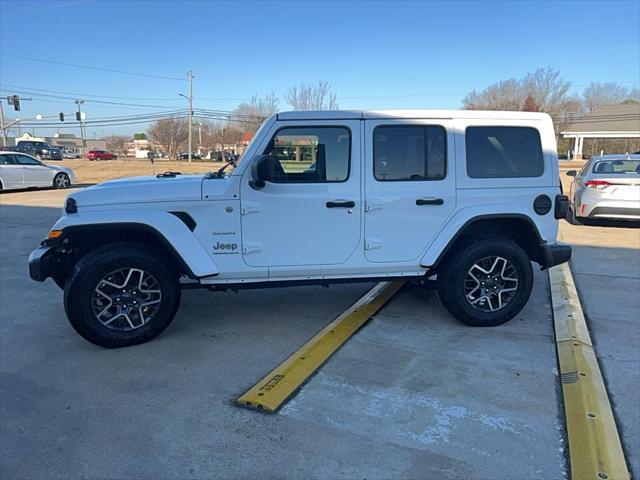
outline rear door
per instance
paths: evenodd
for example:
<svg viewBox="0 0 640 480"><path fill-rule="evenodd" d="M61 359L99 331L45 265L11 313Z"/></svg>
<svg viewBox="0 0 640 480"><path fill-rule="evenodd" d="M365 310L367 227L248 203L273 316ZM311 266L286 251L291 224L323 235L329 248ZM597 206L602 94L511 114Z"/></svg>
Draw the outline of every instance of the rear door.
<svg viewBox="0 0 640 480"><path fill-rule="evenodd" d="M365 257L372 262L418 262L422 254L455 210L456 198L454 143L451 120L425 120L419 119L403 120L374 119L365 121Z"/></svg>

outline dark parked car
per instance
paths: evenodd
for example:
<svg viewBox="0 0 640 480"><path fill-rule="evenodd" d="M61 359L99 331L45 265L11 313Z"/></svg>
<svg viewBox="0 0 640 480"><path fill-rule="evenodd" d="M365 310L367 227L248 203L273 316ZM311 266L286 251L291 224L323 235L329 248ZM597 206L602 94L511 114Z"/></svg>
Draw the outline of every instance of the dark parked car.
<svg viewBox="0 0 640 480"><path fill-rule="evenodd" d="M23 140L18 142L16 146L13 150L17 152L24 153L31 155L41 161L44 159L53 160L63 160L63 155L62 150L58 147L54 147L42 141L31 141Z"/></svg>
<svg viewBox="0 0 640 480"><path fill-rule="evenodd" d="M176 158L178 160L188 160L189 156L188 152L177 153ZM200 160L202 159L201 155L198 154L194 152L192 152L191 156L192 160Z"/></svg>
<svg viewBox="0 0 640 480"><path fill-rule="evenodd" d="M117 159L117 155L114 154L107 151L101 150L92 150L87 153L87 158L90 160L113 160Z"/></svg>

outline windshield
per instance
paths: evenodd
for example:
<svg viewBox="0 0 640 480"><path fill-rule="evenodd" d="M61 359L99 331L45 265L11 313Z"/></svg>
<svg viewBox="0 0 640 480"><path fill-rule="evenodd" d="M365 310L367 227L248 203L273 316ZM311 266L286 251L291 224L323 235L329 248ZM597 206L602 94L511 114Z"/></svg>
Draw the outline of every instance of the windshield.
<svg viewBox="0 0 640 480"><path fill-rule="evenodd" d="M627 159L625 160L615 160L599 161L595 163L592 172L599 174L640 174L640 160L633 160Z"/></svg>

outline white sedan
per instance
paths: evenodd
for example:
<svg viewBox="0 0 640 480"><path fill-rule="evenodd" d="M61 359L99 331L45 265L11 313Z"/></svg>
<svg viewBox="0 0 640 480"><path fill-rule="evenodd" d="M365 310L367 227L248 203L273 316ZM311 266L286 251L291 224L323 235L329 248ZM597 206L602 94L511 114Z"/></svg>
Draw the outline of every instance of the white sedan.
<svg viewBox="0 0 640 480"><path fill-rule="evenodd" d="M0 152L0 191L4 190L19 189L35 187L52 187L60 189L68 188L71 184L75 182L75 174L71 169L60 166L52 166L44 164L32 156L22 153L8 151Z"/></svg>

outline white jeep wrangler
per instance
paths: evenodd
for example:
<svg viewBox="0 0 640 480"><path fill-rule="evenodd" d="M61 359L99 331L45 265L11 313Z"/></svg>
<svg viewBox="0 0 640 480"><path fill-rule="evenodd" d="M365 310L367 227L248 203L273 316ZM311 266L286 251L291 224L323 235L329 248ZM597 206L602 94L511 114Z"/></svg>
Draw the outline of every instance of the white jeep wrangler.
<svg viewBox="0 0 640 480"><path fill-rule="evenodd" d="M215 290L410 278L435 279L442 304L460 321L473 326L496 326L514 317L528 301L532 286L532 261L546 268L569 260L571 247L556 242L558 219L565 216L569 204L561 191L553 126L549 115L539 113L460 111L330 111L278 113L265 121L233 171L196 175L173 173L111 181L76 192L67 197L64 212L40 247L29 256L30 276L39 282L51 277L64 291L64 305L72 326L87 340L103 347L120 347L149 341L163 331L176 315L182 287L200 286Z"/></svg>

